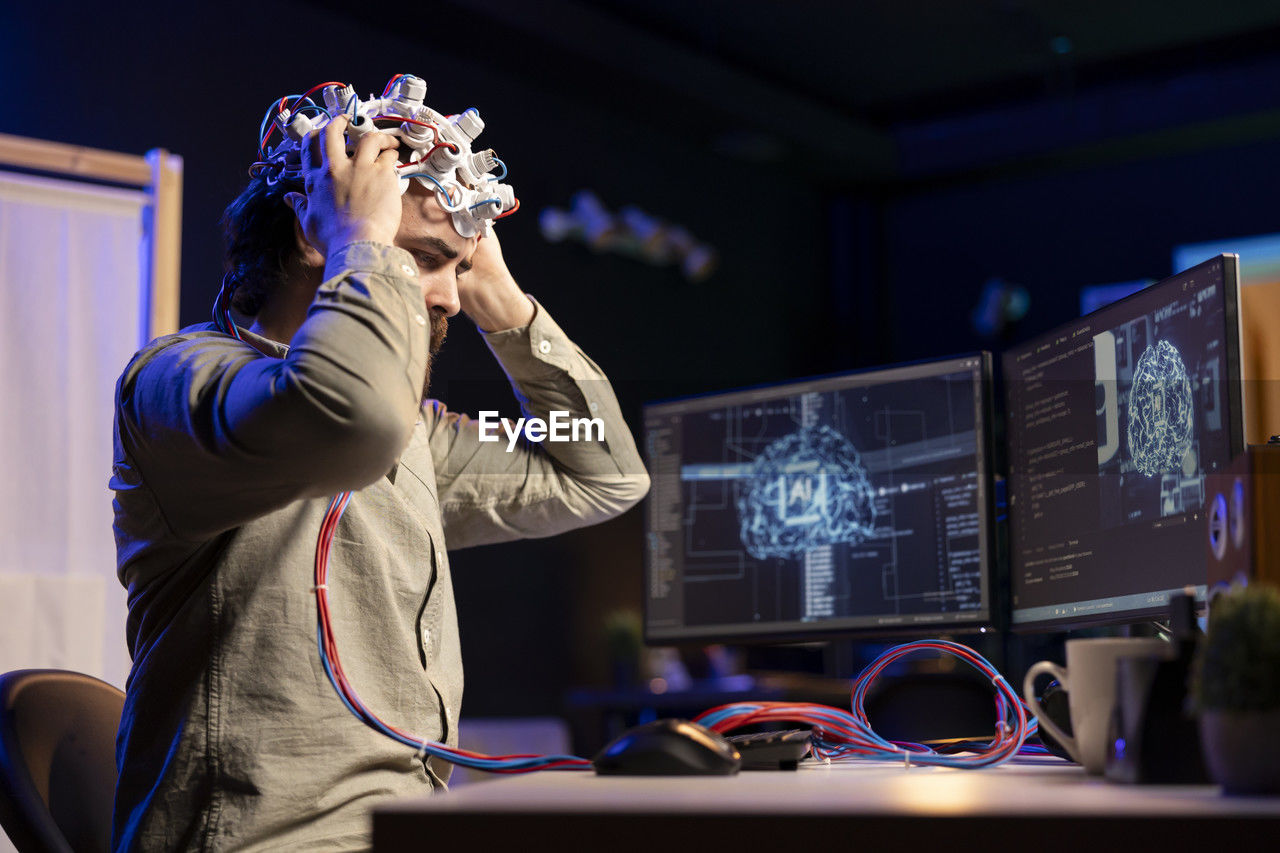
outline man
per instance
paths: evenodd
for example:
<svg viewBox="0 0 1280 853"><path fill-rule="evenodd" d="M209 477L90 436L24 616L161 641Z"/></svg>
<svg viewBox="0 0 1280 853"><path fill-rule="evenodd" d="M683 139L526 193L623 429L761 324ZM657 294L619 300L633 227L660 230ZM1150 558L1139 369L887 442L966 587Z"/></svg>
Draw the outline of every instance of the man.
<svg viewBox="0 0 1280 853"><path fill-rule="evenodd" d="M119 850L200 849L346 849L368 845L368 809L380 798L427 791L447 781L449 764L421 756L359 722L331 686L317 650L315 544L332 495L354 491L333 537L326 591L336 645L353 688L368 707L392 726L454 745L462 690L461 660L446 549L551 534L614 517L643 497L649 482L607 380L510 276L495 237L462 236L438 193L414 182L401 197L397 139L385 133L348 134L348 118L340 114L301 141L293 177L260 173L228 211L231 277L240 281L240 310L256 315L254 326L227 335L206 324L151 342L128 365L118 384L114 476L119 575L129 591L128 639L134 662L119 737L114 847ZM603 422L604 441L485 441L477 423L423 398L431 354L459 309L470 317L509 376L527 417L562 411Z"/></svg>

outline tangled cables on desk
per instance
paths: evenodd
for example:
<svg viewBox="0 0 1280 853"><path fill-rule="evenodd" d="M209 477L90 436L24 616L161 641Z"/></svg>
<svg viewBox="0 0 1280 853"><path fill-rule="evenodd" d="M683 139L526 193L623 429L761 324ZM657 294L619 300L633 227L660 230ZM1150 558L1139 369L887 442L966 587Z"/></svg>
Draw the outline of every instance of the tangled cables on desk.
<svg viewBox="0 0 1280 853"><path fill-rule="evenodd" d="M997 765L1020 753L1044 754L1043 749L1024 743L1038 729L1035 720L1001 674L975 650L943 639L902 644L885 651L856 678L851 692L851 712L812 703L754 702L728 704L700 714L694 721L721 733L747 725L768 722L798 723L813 726L812 746L815 757L826 760L899 760L911 764L977 769ZM891 662L923 650L958 656L988 677L995 688L996 734L990 742L956 742L938 750L922 744L891 742L873 731L863 708L867 689ZM433 756L461 766L497 773L519 773L550 769L591 770L591 760L569 755L520 755L490 756L455 748L417 736L384 722L361 701L342 668L328 607L328 558L333 535L352 493L346 491L331 500L317 544L314 574L318 616L317 643L325 672L346 708L369 727L415 750L419 757Z"/></svg>
<svg viewBox="0 0 1280 853"><path fill-rule="evenodd" d="M880 655L853 681L850 711L817 704L777 702L739 702L717 707L696 717L693 721L720 733L758 723L797 723L811 726L813 756L825 760L893 760L911 764L976 769L1000 764L1019 754L1045 755L1044 748L1025 744L1038 729L1036 720L1002 675L977 652L961 644L943 640L931 640L896 645ZM890 663L917 652L934 652L956 656L986 676L994 686L995 732L990 742L970 741L951 742L944 747L890 741L873 730L864 708L868 688ZM519 773L551 769L592 770L591 760L571 755L518 755L490 756L454 747L406 732L381 720L360 698L342 668L329 610L328 563L334 533L352 495L345 491L330 501L316 546L313 590L317 606L317 644L324 671L345 707L366 726L414 750L418 758L435 757L465 767L496 773Z"/></svg>
<svg viewBox="0 0 1280 853"><path fill-rule="evenodd" d="M931 640L903 644L886 650L862 672L854 682L851 694L851 711L815 704L779 702L740 702L717 707L698 716L693 721L721 733L751 724L785 722L812 726L812 749L815 757L827 760L892 760L912 764L975 769L997 765L1019 754L1044 754L1042 747L1026 745L1026 740L1038 730L1036 720L1001 674L979 654L966 646L945 640ZM873 731L864 709L865 697L869 687L888 665L901 658L922 651L932 651L956 656L987 676L995 688L996 733L990 742L955 742L944 748L936 748L921 744L889 741Z"/></svg>

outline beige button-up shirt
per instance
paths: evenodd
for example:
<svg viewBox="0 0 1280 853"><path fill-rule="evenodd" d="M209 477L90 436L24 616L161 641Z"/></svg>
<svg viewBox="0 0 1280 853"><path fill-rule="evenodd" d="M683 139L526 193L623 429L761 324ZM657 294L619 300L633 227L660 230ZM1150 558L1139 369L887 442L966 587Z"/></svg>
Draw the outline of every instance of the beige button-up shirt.
<svg viewBox="0 0 1280 853"><path fill-rule="evenodd" d="M119 576L129 591L128 643L134 660L119 737L115 838L116 849L347 849L368 845L368 809L378 800L444 785L450 765L415 758L413 751L367 728L346 709L326 678L317 650L313 564L321 520L333 493L355 491L333 538L328 575L328 598L342 665L363 701L391 726L453 745L464 683L447 549L552 534L610 518L639 501L649 481L607 379L539 306L530 326L483 335L511 381L525 416L547 418L553 410L602 421L605 441L532 442L482 441L477 421L421 399L429 335L411 256L396 248L356 242L332 255L313 308L289 347L254 337L257 348L201 325L152 342L133 358L118 383L113 479Z"/></svg>

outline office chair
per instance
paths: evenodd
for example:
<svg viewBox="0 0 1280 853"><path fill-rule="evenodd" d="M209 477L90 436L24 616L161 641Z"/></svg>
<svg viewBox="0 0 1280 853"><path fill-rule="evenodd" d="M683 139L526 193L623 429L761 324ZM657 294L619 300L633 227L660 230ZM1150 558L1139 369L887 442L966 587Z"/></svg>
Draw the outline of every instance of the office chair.
<svg viewBox="0 0 1280 853"><path fill-rule="evenodd" d="M61 853L109 850L114 789L116 781L115 738L124 703L122 691L91 676L63 670L19 670L0 675L0 823L21 853Z"/></svg>

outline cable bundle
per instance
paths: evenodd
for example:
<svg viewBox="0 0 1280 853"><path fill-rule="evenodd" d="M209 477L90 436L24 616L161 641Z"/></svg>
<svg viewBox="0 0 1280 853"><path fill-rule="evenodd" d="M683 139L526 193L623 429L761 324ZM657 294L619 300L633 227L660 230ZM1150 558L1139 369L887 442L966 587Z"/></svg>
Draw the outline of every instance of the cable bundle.
<svg viewBox="0 0 1280 853"><path fill-rule="evenodd" d="M811 725L813 755L824 760L888 760L925 765L972 769L995 766L1018 754L1045 755L1045 749L1024 743L1038 730L1037 722L1004 678L985 658L966 646L942 639L901 644L882 653L855 680L851 694L851 711L816 704L777 702L745 702L720 706L698 716L693 721L721 733L751 724L781 722ZM995 688L996 730L991 742L957 741L938 749L922 744L889 741L873 731L864 709L866 691L887 666L900 658L924 650L957 656L989 678ZM330 547L336 528L352 494L344 492L332 498L322 524L315 555L314 582L318 613L317 644L325 673L347 709L370 728L416 750L418 757L438 757L457 765L497 773L516 773L559 768L581 770L593 768L590 760L570 755L522 755L490 756L454 748L403 731L383 721L363 703L343 671L329 613L327 575Z"/></svg>
<svg viewBox="0 0 1280 853"><path fill-rule="evenodd" d="M490 756L455 748L408 733L383 721L364 704L351 685L342 668L329 613L327 579L328 558L334 532L351 496L351 492L343 492L331 500L322 525L316 551L314 575L318 617L317 636L320 657L326 674L344 704L353 715L378 732L416 750L418 757L437 757L457 765L497 773L515 773L558 768L591 769L590 760L568 755L521 755Z"/></svg>
<svg viewBox="0 0 1280 853"><path fill-rule="evenodd" d="M944 640L930 640L899 645L884 652L863 671L854 682L851 697L852 711L809 703L765 702L735 703L718 707L696 717L694 721L721 733L750 724L773 722L801 723L813 727L812 746L815 757L830 760L890 760L927 765L973 769L997 765L1024 751L1028 754L1044 754L1040 747L1026 747L1025 742L1037 729L1036 721L1002 675L986 660L966 646ZM955 655L990 678L995 689L996 731L992 740L985 743L959 742L939 751L922 744L892 742L880 736L872 729L864 709L866 691L886 666L900 658L921 651L933 651ZM973 750L972 754L954 754L965 747Z"/></svg>

